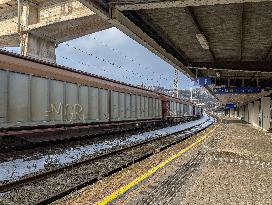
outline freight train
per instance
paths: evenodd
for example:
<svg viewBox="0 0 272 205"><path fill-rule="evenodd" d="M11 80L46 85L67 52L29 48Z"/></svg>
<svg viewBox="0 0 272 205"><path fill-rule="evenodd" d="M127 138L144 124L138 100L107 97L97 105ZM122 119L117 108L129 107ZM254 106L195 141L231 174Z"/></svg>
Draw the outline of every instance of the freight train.
<svg viewBox="0 0 272 205"><path fill-rule="evenodd" d="M202 109L188 101L176 98L160 93L101 77L95 75L23 56L1 50L0 55L0 140L7 141L18 139L29 142L40 142L75 137L88 136L123 130L148 127L159 125L175 123L194 119L202 115Z"/></svg>

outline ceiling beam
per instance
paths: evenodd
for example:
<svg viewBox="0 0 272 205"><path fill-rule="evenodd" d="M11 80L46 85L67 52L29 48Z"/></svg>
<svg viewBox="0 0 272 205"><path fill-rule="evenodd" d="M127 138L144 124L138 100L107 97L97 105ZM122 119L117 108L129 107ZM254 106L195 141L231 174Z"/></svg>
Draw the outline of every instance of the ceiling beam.
<svg viewBox="0 0 272 205"><path fill-rule="evenodd" d="M174 57L180 61L183 65L188 66L190 63L189 59L186 57L183 51L177 49L174 45L163 32L158 25L153 24L152 20L150 19L145 19L148 17L144 17L133 11L124 11L123 14L129 19L144 32L151 38L159 45L162 47L169 53Z"/></svg>
<svg viewBox="0 0 272 205"><path fill-rule="evenodd" d="M243 50L244 36L244 26L245 28L244 21L244 4L242 4L242 8L241 21L241 37L240 48L241 46L240 51L240 61L242 61L243 55Z"/></svg>
<svg viewBox="0 0 272 205"><path fill-rule="evenodd" d="M181 61L171 54L155 41L137 25L133 22L125 15L117 9L111 7L107 8L101 4L102 0L79 0L82 4L102 17L102 18L107 19L110 24L116 27L120 30L139 43L164 60L180 71L187 76L192 79L195 77L195 74L182 63Z"/></svg>
<svg viewBox="0 0 272 205"><path fill-rule="evenodd" d="M110 20L110 16L109 9L108 5L104 3L100 0L96 1L97 0L79 0L80 4L81 3L92 11L99 15L99 16L105 20Z"/></svg>
<svg viewBox="0 0 272 205"><path fill-rule="evenodd" d="M201 0L197 1L193 0L164 0L166 1L157 0L110 0L109 3L111 7L114 7L121 11L124 10L131 10L152 9L169 8L178 7L199 6L209 5L228 4L237 3L258 2L267 2L272 0Z"/></svg>
<svg viewBox="0 0 272 205"><path fill-rule="evenodd" d="M252 81L251 78L253 77L249 76L245 76L241 75L237 76L220 76L219 78L214 75L212 75L209 77L220 79L230 79L235 80L235 79L239 80L244 79L245 80ZM267 79L266 77L265 79Z"/></svg>
<svg viewBox="0 0 272 205"><path fill-rule="evenodd" d="M208 43L209 47L209 52L210 52L214 62L216 61L216 57L211 47L211 45L209 39L205 33L204 32L199 23L199 21L198 21L196 16L193 10L193 8L189 7L187 7L187 11L188 11L191 17L192 18L195 25L200 33L201 34L205 37Z"/></svg>
<svg viewBox="0 0 272 205"><path fill-rule="evenodd" d="M111 14L111 18L110 23L122 31L130 37L136 41L167 62L187 76L192 79L195 77L194 73L189 69L179 60L175 57L169 53L161 46L149 36L135 24L126 16L121 12L116 9L113 9Z"/></svg>
<svg viewBox="0 0 272 205"><path fill-rule="evenodd" d="M265 57L265 61L271 61L270 56L270 54L272 50L272 43L270 47L271 48L269 48L267 53Z"/></svg>
<svg viewBox="0 0 272 205"><path fill-rule="evenodd" d="M272 62L248 61L242 61L244 62L237 61L239 62L233 61L217 61L216 63L208 62L195 62L191 63L193 67L201 67L203 70L203 67L208 69L211 68L211 69L214 68L218 70L233 70L238 71L236 70L244 71L248 71L271 72L272 66Z"/></svg>
<svg viewBox="0 0 272 205"><path fill-rule="evenodd" d="M269 84L272 80L272 78L271 76L269 79L267 79L265 84L264 85L265 88L268 84L269 86Z"/></svg>
<svg viewBox="0 0 272 205"><path fill-rule="evenodd" d="M256 72L250 79L251 82L258 74L258 72Z"/></svg>

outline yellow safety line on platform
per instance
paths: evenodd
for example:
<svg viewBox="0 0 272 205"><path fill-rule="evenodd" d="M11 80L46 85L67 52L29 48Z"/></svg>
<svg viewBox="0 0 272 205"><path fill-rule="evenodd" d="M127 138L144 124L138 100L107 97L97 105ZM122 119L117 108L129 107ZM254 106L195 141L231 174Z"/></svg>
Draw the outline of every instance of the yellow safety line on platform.
<svg viewBox="0 0 272 205"><path fill-rule="evenodd" d="M104 205L110 202L118 197L123 194L131 188L145 179L156 172L159 169L163 167L170 162L184 153L198 144L208 137L218 126L215 127L202 137L187 147L178 152L156 166L149 170L144 174L135 179L126 185L122 187L118 190L109 195L99 202L98 201L97 205Z"/></svg>

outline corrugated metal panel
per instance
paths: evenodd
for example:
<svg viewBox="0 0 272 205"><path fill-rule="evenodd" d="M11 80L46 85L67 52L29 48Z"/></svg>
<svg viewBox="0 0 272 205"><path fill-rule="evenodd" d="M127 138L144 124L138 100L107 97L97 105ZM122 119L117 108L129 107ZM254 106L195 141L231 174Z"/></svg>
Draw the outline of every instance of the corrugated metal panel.
<svg viewBox="0 0 272 205"><path fill-rule="evenodd" d="M168 102L169 110L170 116L172 113L172 101L170 101Z"/></svg>
<svg viewBox="0 0 272 205"><path fill-rule="evenodd" d="M88 107L89 109L88 100L88 87L86 86L80 86L79 89L79 104L82 110L79 114L80 120L87 121L89 116L87 115L89 115L89 111Z"/></svg>
<svg viewBox="0 0 272 205"><path fill-rule="evenodd" d="M64 114L64 120L67 121L74 121L78 120L78 111L77 113L78 108L77 103L78 105L78 85L70 83L66 83L65 93L65 97Z"/></svg>
<svg viewBox="0 0 272 205"><path fill-rule="evenodd" d="M66 95L65 93L66 99L66 104L73 105L78 103L78 86L75 84L70 83L66 83Z"/></svg>
<svg viewBox="0 0 272 205"><path fill-rule="evenodd" d="M181 116L184 116L183 105L184 104L180 104L180 110Z"/></svg>
<svg viewBox="0 0 272 205"><path fill-rule="evenodd" d="M48 121L48 113L47 113L49 106L49 80L47 79L36 77L32 77L31 88L31 120L34 121L38 122L41 121Z"/></svg>
<svg viewBox="0 0 272 205"><path fill-rule="evenodd" d="M180 109L180 103L178 103L176 104L177 108L176 107L177 110L177 116L181 116Z"/></svg>
<svg viewBox="0 0 272 205"><path fill-rule="evenodd" d="M183 104L183 115L186 116L187 114L187 105L185 104Z"/></svg>
<svg viewBox="0 0 272 205"><path fill-rule="evenodd" d="M109 119L109 111L108 107L109 101L108 94L108 90L103 89L99 89L99 117L101 121L108 121Z"/></svg>
<svg viewBox="0 0 272 205"><path fill-rule="evenodd" d="M119 92L112 91L111 94L111 119L114 120L118 120L119 118Z"/></svg>
<svg viewBox="0 0 272 205"><path fill-rule="evenodd" d="M172 116L175 116L175 103L176 102L172 101Z"/></svg>
<svg viewBox="0 0 272 205"><path fill-rule="evenodd" d="M1 70L0 71L0 124L2 123L6 123L7 121L7 111L8 107L7 103L8 93L8 78L9 72Z"/></svg>
<svg viewBox="0 0 272 205"><path fill-rule="evenodd" d="M141 116L141 96L136 95L136 118L140 118Z"/></svg>
<svg viewBox="0 0 272 205"><path fill-rule="evenodd" d="M157 100L159 100L154 98L154 117L157 117L158 115L158 108L157 105L158 107L158 103Z"/></svg>
<svg viewBox="0 0 272 205"><path fill-rule="evenodd" d="M99 121L99 92L98 88L89 87L89 107L88 109L89 113L89 117L88 119L92 121Z"/></svg>
<svg viewBox="0 0 272 205"><path fill-rule="evenodd" d="M159 100L159 116L162 116L162 102L163 101Z"/></svg>
<svg viewBox="0 0 272 205"><path fill-rule="evenodd" d="M171 110L170 108L171 114L171 116L174 116L174 102L172 100L170 104L171 104Z"/></svg>
<svg viewBox="0 0 272 205"><path fill-rule="evenodd" d="M144 110L144 117L148 117L149 115L149 110L148 97L144 97L144 103L145 101Z"/></svg>
<svg viewBox="0 0 272 205"><path fill-rule="evenodd" d="M136 95L131 95L131 118L135 119L136 117Z"/></svg>
<svg viewBox="0 0 272 205"><path fill-rule="evenodd" d="M193 115L193 108L190 104L189 109L189 115Z"/></svg>
<svg viewBox="0 0 272 205"><path fill-rule="evenodd" d="M175 116L178 116L177 105L179 103L175 102L174 105Z"/></svg>
<svg viewBox="0 0 272 205"><path fill-rule="evenodd" d="M155 99L155 116L158 117L159 115L159 99Z"/></svg>
<svg viewBox="0 0 272 205"><path fill-rule="evenodd" d="M119 112L120 120L124 120L125 118L125 94L120 92L119 95Z"/></svg>
<svg viewBox="0 0 272 205"><path fill-rule="evenodd" d="M170 115L173 116L174 115L173 102L174 101L170 101Z"/></svg>
<svg viewBox="0 0 272 205"><path fill-rule="evenodd" d="M143 96L139 97L141 98L141 113L140 117L143 118L145 117L145 110L146 112L145 107L145 97Z"/></svg>
<svg viewBox="0 0 272 205"><path fill-rule="evenodd" d="M131 95L129 94L125 94L126 98L125 102L126 104L125 109L126 107L125 115L126 117L124 118L129 119L131 116Z"/></svg>
<svg viewBox="0 0 272 205"><path fill-rule="evenodd" d="M176 102L173 102L173 116L176 116Z"/></svg>
<svg viewBox="0 0 272 205"><path fill-rule="evenodd" d="M27 122L29 119L30 112L29 91L29 76L16 73L10 73L9 80L9 96L8 100L9 104L8 117L9 122Z"/></svg>
<svg viewBox="0 0 272 205"><path fill-rule="evenodd" d="M64 95L64 83L60 81L52 80L50 82L50 109L49 107L50 113L49 112L50 120L52 121L62 121L63 119L63 113Z"/></svg>
<svg viewBox="0 0 272 205"><path fill-rule="evenodd" d="M155 117L156 117L156 99L154 98L152 98L152 106L153 104L152 109L153 107L152 112L152 116Z"/></svg>
<svg viewBox="0 0 272 205"><path fill-rule="evenodd" d="M148 116L149 118L152 117L152 113L153 109L152 104L152 98L149 97L148 100Z"/></svg>

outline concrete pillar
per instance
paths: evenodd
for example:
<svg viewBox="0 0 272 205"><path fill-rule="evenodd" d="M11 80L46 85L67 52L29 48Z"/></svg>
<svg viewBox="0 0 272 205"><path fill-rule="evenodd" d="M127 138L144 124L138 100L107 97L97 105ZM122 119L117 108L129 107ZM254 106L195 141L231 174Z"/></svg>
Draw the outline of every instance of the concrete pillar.
<svg viewBox="0 0 272 205"><path fill-rule="evenodd" d="M230 113L230 117L235 117L235 110L234 109L230 109L229 111Z"/></svg>
<svg viewBox="0 0 272 205"><path fill-rule="evenodd" d="M245 105L245 109L244 114L246 123L247 122L249 122L249 114L248 109L248 105L249 104Z"/></svg>
<svg viewBox="0 0 272 205"><path fill-rule="evenodd" d="M244 113L245 106L243 106L245 105L241 106L239 110L240 114L240 119L246 120L245 119L245 111Z"/></svg>
<svg viewBox="0 0 272 205"><path fill-rule="evenodd" d="M29 56L43 60L51 62L56 62L56 58L55 51L56 46L55 42L50 41L39 37L35 35L29 34L31 33L26 33L21 36L21 42L20 46L21 50L21 54L25 56Z"/></svg>
<svg viewBox="0 0 272 205"><path fill-rule="evenodd" d="M270 128L270 97L262 97L261 100L261 105L262 121L262 128L264 131L268 131Z"/></svg>
<svg viewBox="0 0 272 205"><path fill-rule="evenodd" d="M39 10L36 4L34 4L29 1L23 1L21 7L21 28L20 37L21 41L20 44L21 54L25 56L29 56L43 60L52 62L56 62L56 57L55 53L56 43L53 39L48 39L46 35L47 34L37 33L33 33L33 34L26 31L27 26L38 23L39 21Z"/></svg>
<svg viewBox="0 0 272 205"><path fill-rule="evenodd" d="M38 23L39 19L39 9L37 5L29 1L21 1L21 21L22 25L27 26L33 24Z"/></svg>
<svg viewBox="0 0 272 205"><path fill-rule="evenodd" d="M259 101L255 101L253 107L253 117L252 122L253 126L258 127L259 127L259 115L260 103Z"/></svg>
<svg viewBox="0 0 272 205"><path fill-rule="evenodd" d="M229 109L229 115L230 117L234 117L234 109Z"/></svg>
<svg viewBox="0 0 272 205"><path fill-rule="evenodd" d="M248 106L248 121L251 125L253 122L253 103L249 103Z"/></svg>

